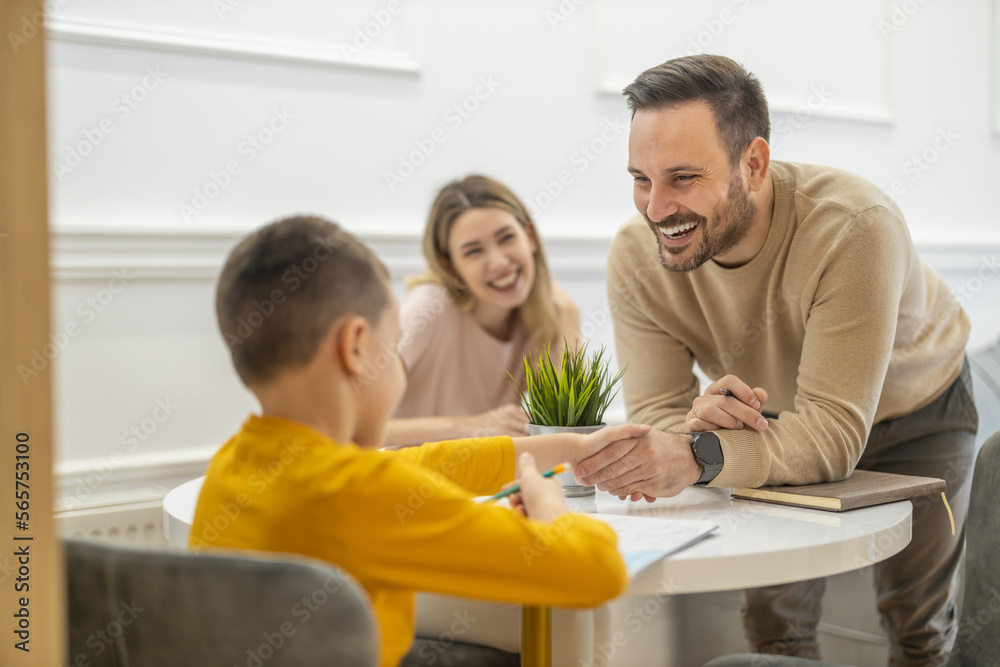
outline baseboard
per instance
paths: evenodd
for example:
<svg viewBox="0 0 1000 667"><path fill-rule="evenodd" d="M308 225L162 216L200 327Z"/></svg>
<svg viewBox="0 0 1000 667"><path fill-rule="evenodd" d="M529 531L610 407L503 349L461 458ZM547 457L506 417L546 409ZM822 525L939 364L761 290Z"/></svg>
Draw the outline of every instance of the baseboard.
<svg viewBox="0 0 1000 667"><path fill-rule="evenodd" d="M172 548L163 535L162 501L139 500L114 506L60 512L56 514L56 524L59 535L64 538L79 538L100 540L127 546L165 549Z"/></svg>
<svg viewBox="0 0 1000 667"><path fill-rule="evenodd" d="M58 462L55 467L56 495L55 507L57 516L68 513L98 511L106 508L139 506L149 503L160 503L167 492L180 484L203 475L210 459L216 448L203 447L157 452Z"/></svg>

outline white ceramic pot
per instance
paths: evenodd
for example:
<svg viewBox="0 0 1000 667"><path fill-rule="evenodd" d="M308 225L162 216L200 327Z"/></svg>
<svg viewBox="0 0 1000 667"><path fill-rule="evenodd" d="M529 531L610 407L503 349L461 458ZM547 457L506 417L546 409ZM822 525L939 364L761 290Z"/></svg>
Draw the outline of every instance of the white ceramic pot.
<svg viewBox="0 0 1000 667"><path fill-rule="evenodd" d="M529 436L563 433L575 433L586 434L602 429L606 424L602 423L598 425L573 427L547 426L528 423ZM595 496L595 487L578 484L573 472L569 471L555 475L562 485L567 498Z"/></svg>

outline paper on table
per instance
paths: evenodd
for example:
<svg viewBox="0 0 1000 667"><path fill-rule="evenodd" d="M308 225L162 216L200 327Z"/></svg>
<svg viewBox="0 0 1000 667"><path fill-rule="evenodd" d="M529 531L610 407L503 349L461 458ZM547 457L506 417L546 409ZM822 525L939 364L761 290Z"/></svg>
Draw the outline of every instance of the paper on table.
<svg viewBox="0 0 1000 667"><path fill-rule="evenodd" d="M633 579L640 573L659 560L684 549L705 537L717 529L717 525L707 521L655 518L614 514L587 514L588 517L605 522L614 529L618 537L618 546L626 565L629 578Z"/></svg>

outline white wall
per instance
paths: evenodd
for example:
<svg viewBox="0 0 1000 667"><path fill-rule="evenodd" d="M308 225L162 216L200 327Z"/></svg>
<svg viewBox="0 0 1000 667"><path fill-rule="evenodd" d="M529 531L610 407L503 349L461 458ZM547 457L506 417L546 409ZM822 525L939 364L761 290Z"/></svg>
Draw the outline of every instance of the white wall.
<svg viewBox="0 0 1000 667"><path fill-rule="evenodd" d="M693 3L661 0L508 2L402 1L393 16L387 0L371 2L54 0L48 42L50 142L55 285L54 327L65 334L65 349L49 349L56 362L58 447L66 485L84 485L88 499L142 483L169 484L164 468L188 476L253 407L229 369L211 317L212 280L226 251L240 233L289 212L312 211L334 218L372 242L398 276L420 269L417 241L430 199L443 182L476 170L496 176L534 205L558 277L578 300L596 342L612 342L611 327L603 322L603 257L614 230L634 212L625 165L628 115L617 91L642 69L695 48L733 56L758 73L772 102L774 158L826 163L852 170L895 192L925 257L967 294L975 345L1000 333L998 195L1000 168L1000 1L919 2L744 0ZM178 406L136 449L122 434L154 417L157 398ZM385 180L421 143L435 150L393 188ZM377 35L357 53L344 54L365 25ZM92 488L83 480L95 466L115 472ZM108 289L113 270L133 276L118 294ZM252 134L269 143L258 151L247 140ZM376 31L372 12L392 20Z"/></svg>

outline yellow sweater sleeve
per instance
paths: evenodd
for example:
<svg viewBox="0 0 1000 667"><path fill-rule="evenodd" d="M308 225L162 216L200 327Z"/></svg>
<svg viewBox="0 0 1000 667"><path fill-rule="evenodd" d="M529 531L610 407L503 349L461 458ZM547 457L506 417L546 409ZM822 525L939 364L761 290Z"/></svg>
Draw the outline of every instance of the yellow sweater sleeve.
<svg viewBox="0 0 1000 667"><path fill-rule="evenodd" d="M493 495L505 484L513 480L515 474L514 447L510 436L493 437L461 439L427 444L393 451L399 458L421 466L442 475L451 482L475 495Z"/></svg>
<svg viewBox="0 0 1000 667"><path fill-rule="evenodd" d="M624 564L617 550L617 537L607 525L581 515L567 514L550 523L535 522L504 507L479 505L470 500L468 492L441 475L395 456L372 458L359 473L355 489L338 491L338 498L351 498L352 509L343 508L341 531L365 536L349 552L336 555L341 565L351 572L362 572L371 585L382 588L414 589L501 601L574 607L592 607L620 594L628 584Z"/></svg>

